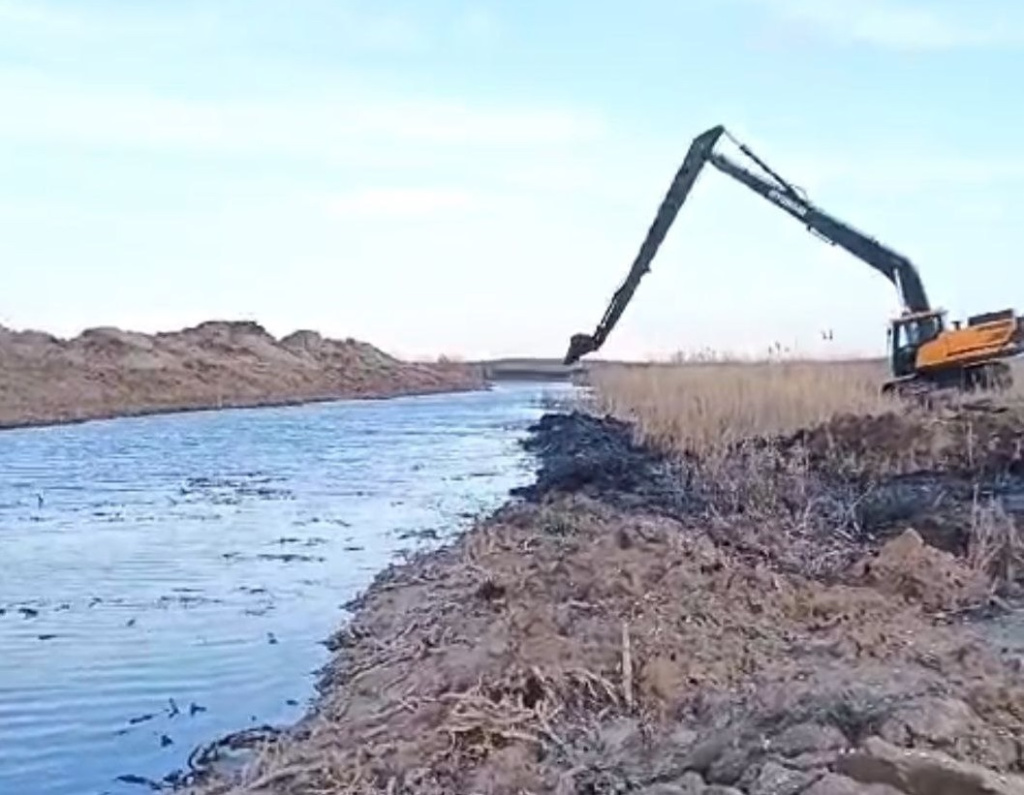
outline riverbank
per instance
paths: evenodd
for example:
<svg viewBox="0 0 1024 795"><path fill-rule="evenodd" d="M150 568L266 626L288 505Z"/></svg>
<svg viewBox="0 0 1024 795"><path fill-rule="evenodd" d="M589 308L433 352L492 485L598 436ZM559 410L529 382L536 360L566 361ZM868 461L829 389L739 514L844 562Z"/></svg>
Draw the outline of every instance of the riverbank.
<svg viewBox="0 0 1024 795"><path fill-rule="evenodd" d="M713 401L692 382L678 393L628 380L596 383L600 399L635 417L643 432L619 420L578 413L546 415L528 442L542 461L536 484L450 546L387 569L353 605L354 620L330 641L336 657L322 675L319 706L300 725L274 738L238 777L214 772L193 789L198 793L613 793L675 794L1014 793L1024 791L1022 648L1005 650L992 645L978 616L1004 611L1021 596L1024 415L1019 407L979 402L927 411L879 403L850 414L839 401L808 429L785 429L787 414L763 402L794 387L792 376L760 390L760 433L714 443L714 433L695 429L698 415L713 424L748 402Z"/></svg>
<svg viewBox="0 0 1024 795"><path fill-rule="evenodd" d="M14 332L0 327L0 429L81 422L89 420L187 411L291 405L351 398L384 398L484 388L482 374L476 369L454 363L423 364L401 361L362 341L330 340L310 331L299 331L278 340L256 323L211 321L185 330L150 335L107 328L89 330L68 341L39 332Z"/></svg>

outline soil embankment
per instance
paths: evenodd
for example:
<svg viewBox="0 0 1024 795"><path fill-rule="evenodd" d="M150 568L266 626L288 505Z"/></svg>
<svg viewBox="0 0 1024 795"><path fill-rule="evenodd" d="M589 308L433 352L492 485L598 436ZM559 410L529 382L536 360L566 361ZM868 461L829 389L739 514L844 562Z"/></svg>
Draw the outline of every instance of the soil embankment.
<svg viewBox="0 0 1024 795"><path fill-rule="evenodd" d="M388 570L353 604L354 620L331 641L337 656L322 677L319 707L299 726L275 739L237 781L208 777L195 791L213 793L641 793L648 795L901 795L1024 793L1024 682L1019 658L986 642L971 616L1019 596L1022 552L1015 513L1021 510L1023 422L1019 414L986 409L843 419L795 436L743 445L714 460L672 458L637 445L623 423L579 414L547 416L529 442L543 461L537 484L450 546Z"/></svg>
<svg viewBox="0 0 1024 795"><path fill-rule="evenodd" d="M119 416L202 409L278 405L357 397L382 397L479 388L484 386L478 370L457 364L426 364L403 362L362 341L326 339L312 331L299 331L278 340L256 323L211 321L180 331L150 335L109 328L92 329L69 341L36 331L16 332L0 327L0 428L70 422Z"/></svg>

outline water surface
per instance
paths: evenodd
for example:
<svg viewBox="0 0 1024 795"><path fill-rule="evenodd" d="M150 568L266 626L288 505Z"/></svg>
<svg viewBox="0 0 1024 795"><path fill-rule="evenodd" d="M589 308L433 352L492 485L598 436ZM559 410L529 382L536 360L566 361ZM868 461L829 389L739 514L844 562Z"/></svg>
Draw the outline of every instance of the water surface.
<svg viewBox="0 0 1024 795"><path fill-rule="evenodd" d="M570 387L557 384L500 386L489 392L135 418L0 433L0 791L4 795L83 795L145 792L118 776L162 777L182 767L194 746L248 725L288 723L300 717L312 695L316 671L329 657L321 642L345 619L341 606L400 553L436 543L505 499L509 488L530 481L534 463L517 445L527 425L542 413L544 397L563 395Z"/></svg>

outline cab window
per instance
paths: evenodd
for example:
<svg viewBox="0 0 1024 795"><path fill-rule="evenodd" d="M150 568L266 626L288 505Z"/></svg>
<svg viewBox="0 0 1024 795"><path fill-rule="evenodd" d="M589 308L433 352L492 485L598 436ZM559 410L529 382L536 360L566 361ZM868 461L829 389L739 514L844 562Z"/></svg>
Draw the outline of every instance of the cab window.
<svg viewBox="0 0 1024 795"><path fill-rule="evenodd" d="M937 337L941 330L941 323L939 317L928 317L899 324L896 329L896 337L895 344L898 349L909 348L915 348Z"/></svg>
<svg viewBox="0 0 1024 795"><path fill-rule="evenodd" d="M917 338L919 343L923 343L931 340L938 336L941 330L941 324L939 316L933 316L917 321Z"/></svg>

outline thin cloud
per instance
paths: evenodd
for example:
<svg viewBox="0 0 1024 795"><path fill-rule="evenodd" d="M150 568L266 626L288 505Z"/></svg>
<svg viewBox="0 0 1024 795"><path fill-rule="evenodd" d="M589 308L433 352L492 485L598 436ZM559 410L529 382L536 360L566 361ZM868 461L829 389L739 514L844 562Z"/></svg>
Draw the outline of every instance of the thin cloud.
<svg viewBox="0 0 1024 795"><path fill-rule="evenodd" d="M500 27L497 17L488 9L478 4L468 6L456 19L454 26L454 33L456 40L464 42L473 46L484 47L492 46L498 41L500 34Z"/></svg>
<svg viewBox="0 0 1024 795"><path fill-rule="evenodd" d="M332 96L225 102L178 99L143 90L94 88L30 72L0 71L0 141L15 143L41 143L127 149L151 149L233 155L240 154L283 155L317 159L343 157L363 145L430 145L440 147L503 147L576 144L602 135L603 127L598 118L568 110L521 107L478 106L446 100L384 98L348 91Z"/></svg>
<svg viewBox="0 0 1024 795"><path fill-rule="evenodd" d="M938 50L1008 46L1024 45L1024 16L1019 1L949 5L932 2L904 2L894 0L749 0L787 21L816 31L836 40L857 42L897 50Z"/></svg>
<svg viewBox="0 0 1024 795"><path fill-rule="evenodd" d="M119 46L162 41L170 37L217 33L226 41L245 41L252 30L263 23L280 38L301 37L305 25L331 30L335 46L382 54L422 52L436 41L435 32L418 16L410 12L385 11L364 7L349 0L335 0L323 6L306 7L309 15L302 17L276 5L268 6L230 0L193 5L173 4L168 5L128 4L113 8L94 5L75 9L45 0L0 0L0 34L22 38L36 34L61 35L89 43L116 42Z"/></svg>
<svg viewBox="0 0 1024 795"><path fill-rule="evenodd" d="M477 197L467 191L437 188L375 188L355 191L330 199L327 207L332 214L342 216L360 215L387 216L421 216L450 211L465 211L473 208L477 203Z"/></svg>
<svg viewBox="0 0 1024 795"><path fill-rule="evenodd" d="M28 2L24 0L0 0L0 22L4 25L17 25L50 30L57 29L72 30L81 28L83 23L79 17L66 11L59 10L43 2Z"/></svg>

